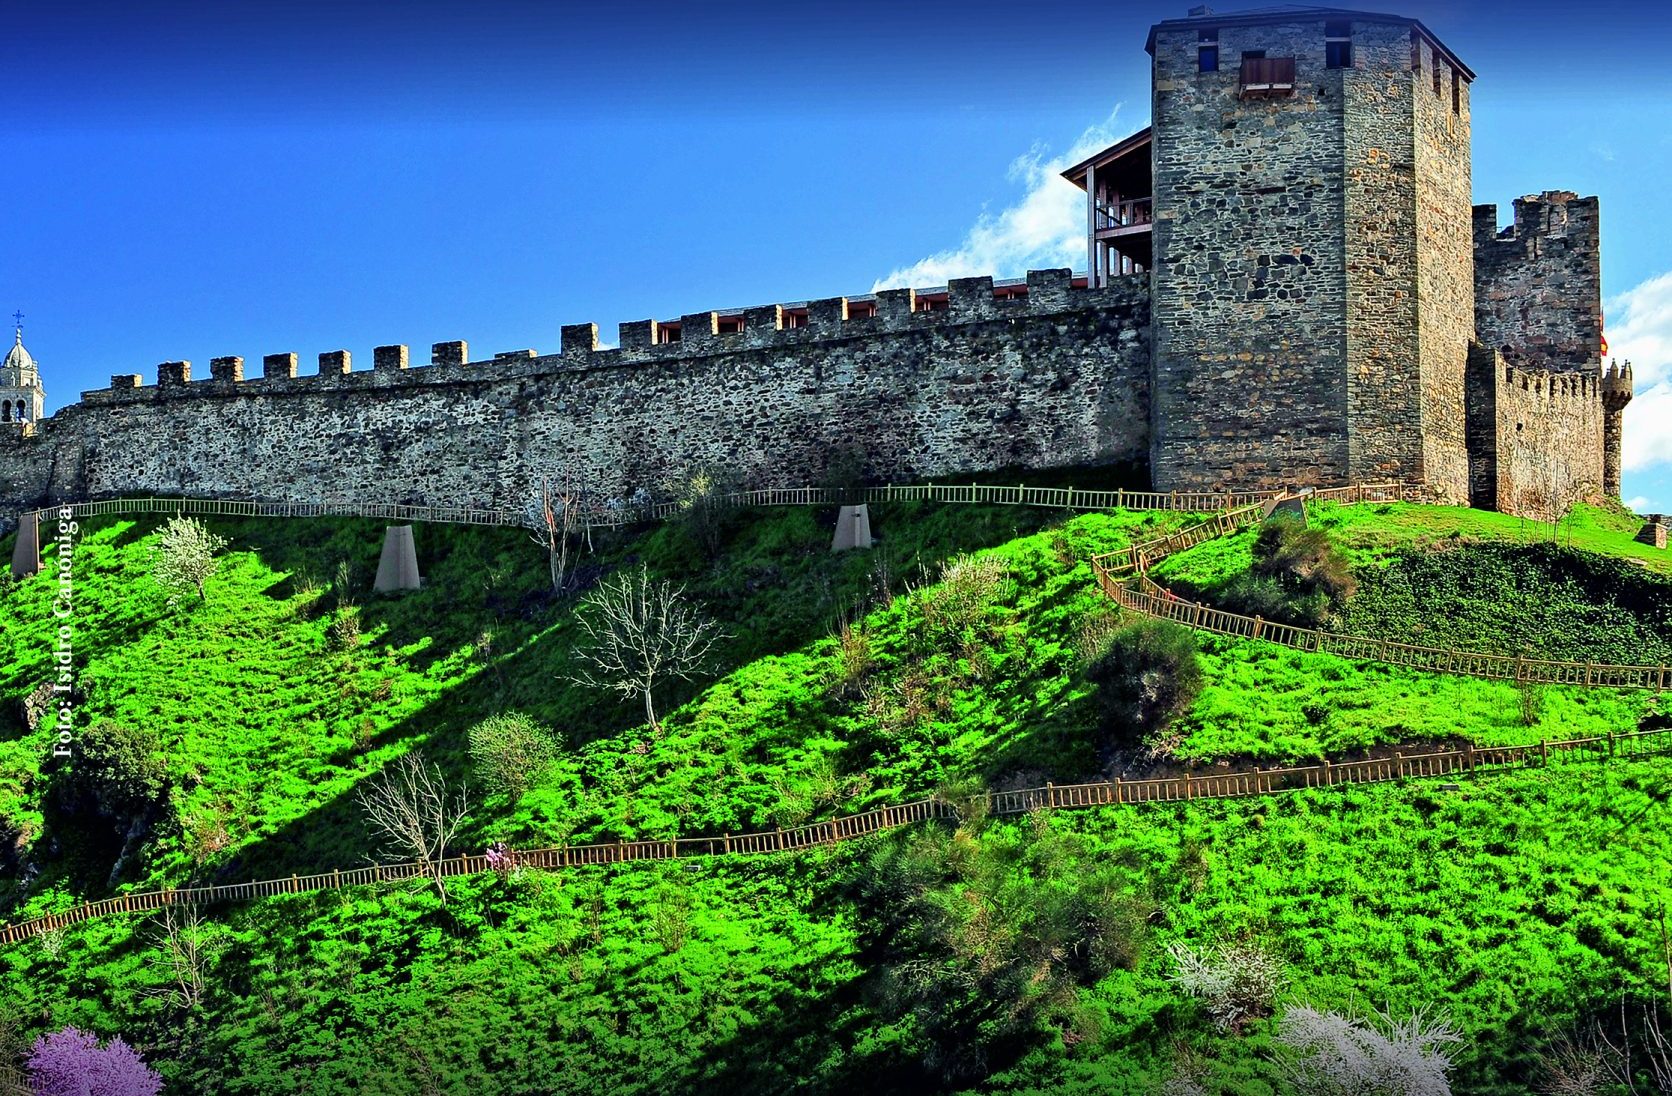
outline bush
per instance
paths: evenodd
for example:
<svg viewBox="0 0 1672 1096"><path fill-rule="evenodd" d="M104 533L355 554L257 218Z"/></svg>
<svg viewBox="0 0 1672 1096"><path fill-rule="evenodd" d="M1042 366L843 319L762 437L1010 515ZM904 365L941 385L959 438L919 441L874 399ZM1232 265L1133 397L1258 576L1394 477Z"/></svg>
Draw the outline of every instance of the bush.
<svg viewBox="0 0 1672 1096"><path fill-rule="evenodd" d="M1087 677L1096 688L1104 732L1111 735L1134 729L1144 736L1160 730L1190 709L1204 684L1195 637L1189 630L1166 621L1143 620L1114 632L1087 670Z"/></svg>
<svg viewBox="0 0 1672 1096"><path fill-rule="evenodd" d="M520 712L508 712L492 716L476 724L469 731L470 751L475 768L483 784L492 791L503 792L514 806L526 791L540 779L555 759L557 749L556 734L547 726Z"/></svg>
<svg viewBox="0 0 1672 1096"><path fill-rule="evenodd" d="M1261 526L1252 548L1254 561L1250 571L1228 585L1223 600L1236 611L1299 626L1314 626L1328 623L1343 610L1356 585L1347 560L1322 529L1310 529L1292 517L1278 515Z"/></svg>
<svg viewBox="0 0 1672 1096"><path fill-rule="evenodd" d="M36 1040L27 1062L32 1090L38 1096L82 1096L93 1093L112 1096L156 1096L162 1089L162 1078L142 1060L140 1055L117 1036L102 1045L96 1037L72 1027L67 1027Z"/></svg>
<svg viewBox="0 0 1672 1096"><path fill-rule="evenodd" d="M1250 1021L1269 1015L1285 982L1281 962L1258 945L1247 943L1221 945L1209 951L1199 953L1183 943L1174 943L1169 949L1176 969L1168 979L1188 996L1202 1000L1219 1028L1224 1031L1239 1030Z"/></svg>
<svg viewBox="0 0 1672 1096"><path fill-rule="evenodd" d="M1430 1020L1419 1011L1401 1022L1382 1015L1374 1023L1302 1006L1288 1008L1279 1026L1277 1042L1285 1050L1284 1069L1297 1092L1309 1096L1449 1096L1451 1091L1447 1075L1452 1065L1447 1047L1462 1041L1456 1030L1444 1021Z"/></svg>
<svg viewBox="0 0 1672 1096"><path fill-rule="evenodd" d="M155 733L103 720L90 726L75 739L74 752L66 778L60 788L61 806L72 812L88 810L125 828L149 816L166 795L168 786L167 764Z"/></svg>

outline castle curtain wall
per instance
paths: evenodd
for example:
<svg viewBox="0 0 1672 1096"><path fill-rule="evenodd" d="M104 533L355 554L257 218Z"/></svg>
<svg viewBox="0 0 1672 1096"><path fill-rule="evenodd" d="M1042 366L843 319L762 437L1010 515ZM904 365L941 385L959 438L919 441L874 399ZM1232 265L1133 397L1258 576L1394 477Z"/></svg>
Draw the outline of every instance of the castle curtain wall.
<svg viewBox="0 0 1672 1096"><path fill-rule="evenodd" d="M1592 374L1520 369L1507 363L1500 352L1477 344L1470 353L1469 414L1471 449L1471 505L1553 521L1574 502L1601 487L1604 475L1602 451L1603 417L1599 377Z"/></svg>
<svg viewBox="0 0 1672 1096"><path fill-rule="evenodd" d="M46 422L38 437L0 442L0 506L9 516L54 494L66 497L136 493L522 507L540 476L565 473L606 494L661 489L701 466L717 469L762 487L817 483L840 457L857 456L873 479L914 480L1024 466L1143 464L1147 454L1148 292L1142 275L1099 289L1070 289L1067 271L1034 272L1027 299L995 301L990 278L954 281L948 309L917 312L911 290L881 293L876 316L850 319L843 299L812 303L808 326L786 330L778 308L751 310L745 332L719 335L710 313L685 317L682 341L658 345L654 323L623 324L621 349L596 350L590 327L565 328L562 354L405 369L389 368L290 378L286 369L261 379L188 380L178 362L160 370L163 385L100 389Z"/></svg>

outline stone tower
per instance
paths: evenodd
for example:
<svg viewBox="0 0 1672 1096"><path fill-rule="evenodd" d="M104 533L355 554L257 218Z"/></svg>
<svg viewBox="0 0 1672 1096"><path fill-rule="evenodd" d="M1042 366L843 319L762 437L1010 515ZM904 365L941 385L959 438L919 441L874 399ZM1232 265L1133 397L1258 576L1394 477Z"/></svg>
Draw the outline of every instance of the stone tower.
<svg viewBox="0 0 1672 1096"><path fill-rule="evenodd" d="M1423 479L1446 499L1468 500L1464 389L1470 339L1474 336L1469 84L1475 75L1421 23L1411 18L1344 10L1293 8L1219 15L1203 10L1152 27L1147 47L1153 58L1152 471L1158 489Z"/></svg>
<svg viewBox="0 0 1672 1096"><path fill-rule="evenodd" d="M1620 498L1621 492L1622 414L1633 395L1633 378L1631 364L1628 360L1622 368L1616 361L1602 373L1601 396L1603 407L1603 488L1610 498Z"/></svg>
<svg viewBox="0 0 1672 1096"><path fill-rule="evenodd" d="M44 415L45 392L41 382L38 365L23 345L20 318L15 333L14 345L0 364L0 428L29 432Z"/></svg>

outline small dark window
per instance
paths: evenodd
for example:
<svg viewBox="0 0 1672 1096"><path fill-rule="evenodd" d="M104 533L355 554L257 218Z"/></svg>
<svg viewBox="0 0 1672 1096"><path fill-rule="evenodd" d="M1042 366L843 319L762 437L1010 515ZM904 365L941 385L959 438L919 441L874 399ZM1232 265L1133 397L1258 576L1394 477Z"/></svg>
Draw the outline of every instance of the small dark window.
<svg viewBox="0 0 1672 1096"><path fill-rule="evenodd" d="M1422 45L1419 37L1414 32L1411 41L1411 70L1415 73L1420 73L1422 69Z"/></svg>
<svg viewBox="0 0 1672 1096"><path fill-rule="evenodd" d="M1453 68L1452 73L1452 110L1454 114L1461 114L1461 88L1462 80L1460 72Z"/></svg>
<svg viewBox="0 0 1672 1096"><path fill-rule="evenodd" d="M1254 59L1264 59L1266 56L1266 50L1250 50L1242 52L1241 57L1243 61Z"/></svg>
<svg viewBox="0 0 1672 1096"><path fill-rule="evenodd" d="M1433 64L1433 90L1436 97L1442 96L1443 75L1437 56Z"/></svg>
<svg viewBox="0 0 1672 1096"><path fill-rule="evenodd" d="M1325 23L1326 55L1326 67L1331 68L1352 68L1352 49L1350 23L1343 21Z"/></svg>
<svg viewBox="0 0 1672 1096"><path fill-rule="evenodd" d="M1216 45L1200 46L1198 52L1199 72L1218 72L1219 51Z"/></svg>

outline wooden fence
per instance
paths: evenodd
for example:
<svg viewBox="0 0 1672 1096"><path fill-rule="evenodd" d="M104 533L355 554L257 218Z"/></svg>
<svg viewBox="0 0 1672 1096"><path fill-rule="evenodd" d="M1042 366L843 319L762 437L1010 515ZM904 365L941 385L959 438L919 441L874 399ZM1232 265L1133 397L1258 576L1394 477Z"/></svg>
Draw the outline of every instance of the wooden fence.
<svg viewBox="0 0 1672 1096"><path fill-rule="evenodd" d="M718 494L702 504L721 507L785 506L820 506L911 501L1032 506L1088 511L1115 509L1187 512L1217 511L1280 497L1283 491L1153 492L970 483L964 484L884 485L853 492L823 487L777 488ZM35 513L52 519L66 510L75 519L114 514L179 513L208 516L251 517L357 517L391 521L521 527L533 526L533 512L482 507L147 497L61 503ZM672 518L690 508L688 502L599 502L586 506L586 523L597 529Z"/></svg>
<svg viewBox="0 0 1672 1096"><path fill-rule="evenodd" d="M1303 651L1327 653L1354 660L1378 662L1431 672L1526 683L1643 689L1661 692L1672 687L1672 666L1563 661L1419 645L1294 626L1226 611L1178 597L1149 578L1148 566L1185 549L1260 523L1268 507L1263 502L1226 511L1176 533L1092 558L1093 574L1103 592L1123 608L1148 617L1169 620L1197 630L1238 638L1261 640ZM1353 503L1383 501L1410 489L1393 484L1323 490L1305 497Z"/></svg>
<svg viewBox="0 0 1672 1096"><path fill-rule="evenodd" d="M958 817L958 806L938 796L786 829L715 836L563 846L512 852L498 863L487 855L454 857L430 863L408 862L242 883L123 894L0 928L0 944L13 943L105 916L146 912L173 905L221 903L425 878L448 878L505 870L513 865L550 870L589 865L788 852L829 845L932 819ZM1006 815L1033 811L1254 796L1311 788L1483 773L1549 765L1563 760L1601 760L1662 754L1672 745L1672 728L1500 747L1474 747L1392 755L1388 757L1283 768L1186 773L1173 777L1113 781L985 793L974 798L991 814Z"/></svg>

